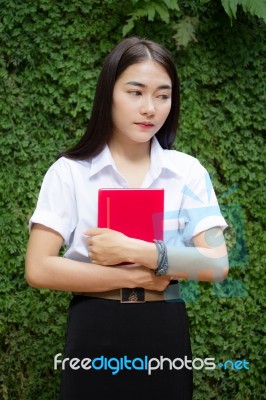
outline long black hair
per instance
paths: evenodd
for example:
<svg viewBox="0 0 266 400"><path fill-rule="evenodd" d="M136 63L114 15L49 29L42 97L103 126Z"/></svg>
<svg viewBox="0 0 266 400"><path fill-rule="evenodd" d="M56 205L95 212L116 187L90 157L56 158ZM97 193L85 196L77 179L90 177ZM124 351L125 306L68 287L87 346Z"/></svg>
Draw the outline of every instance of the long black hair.
<svg viewBox="0 0 266 400"><path fill-rule="evenodd" d="M98 154L102 150L109 140L112 134L112 102L114 85L116 81L126 68L133 64L139 63L148 59L151 59L160 64L166 71L171 79L172 87L172 93L171 108L167 118L164 124L156 134L156 136L162 148L167 149L171 148L175 139L179 116L180 104L180 100L179 81L174 63L170 55L167 50L158 44L152 41L135 37L131 37L123 40L112 50L105 60L102 70L98 79L91 115L86 131L77 144L69 150L60 153L58 157L64 156L72 159L79 160L85 159Z"/></svg>

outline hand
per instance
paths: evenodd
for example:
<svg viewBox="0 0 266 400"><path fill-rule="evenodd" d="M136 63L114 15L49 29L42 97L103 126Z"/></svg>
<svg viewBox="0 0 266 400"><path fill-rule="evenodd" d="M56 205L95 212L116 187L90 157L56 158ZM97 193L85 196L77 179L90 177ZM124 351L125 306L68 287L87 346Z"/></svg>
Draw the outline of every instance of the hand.
<svg viewBox="0 0 266 400"><path fill-rule="evenodd" d="M131 239L127 236L117 231L106 228L92 228L83 233L88 237L87 241L89 246L89 251L88 256L91 260L92 263L103 265L114 265L118 264L122 262L131 262L127 259L128 255L128 251L127 250L130 246L130 241Z"/></svg>
<svg viewBox="0 0 266 400"><path fill-rule="evenodd" d="M136 268L131 268L128 272L131 283L130 287L134 288L135 287L141 287L145 289L160 291L164 291L169 284L171 279L171 277L167 275L161 276L157 276L153 273L155 272L145 267L137 265L139 264L134 264Z"/></svg>

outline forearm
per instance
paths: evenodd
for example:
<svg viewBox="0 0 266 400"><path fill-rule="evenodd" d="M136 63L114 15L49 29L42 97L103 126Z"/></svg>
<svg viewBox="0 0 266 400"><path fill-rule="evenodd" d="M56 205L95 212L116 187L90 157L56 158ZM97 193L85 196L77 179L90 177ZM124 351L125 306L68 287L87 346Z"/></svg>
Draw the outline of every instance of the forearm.
<svg viewBox="0 0 266 400"><path fill-rule="evenodd" d="M220 250L201 247L183 247L167 246L168 264L169 266L167 274L171 276L171 277L197 280L202 281L220 281L224 280L228 272L228 259L226 251L222 251ZM138 262L155 271L157 267L157 260L158 256L155 244L137 240L132 243L131 262Z"/></svg>
<svg viewBox="0 0 266 400"><path fill-rule="evenodd" d="M82 292L89 292L106 291L124 287L134 287L134 283L130 271L125 268L119 267L109 267L76 261L57 256L48 256L40 260L26 262L26 279L30 286L41 288L45 288L65 291Z"/></svg>
<svg viewBox="0 0 266 400"><path fill-rule="evenodd" d="M152 270L140 265L122 266L105 266L75 261L57 256L49 256L35 261L26 259L26 279L30 286L37 288L44 288L64 291L81 292L100 292L123 288L131 288L140 287L151 290L162 291L168 286L170 279L168 276L156 276Z"/></svg>
<svg viewBox="0 0 266 400"><path fill-rule="evenodd" d="M122 288L129 288L142 287L146 289L161 291L169 284L169 279L167 276L163 277L157 277L152 270L141 265L121 266L105 266L100 263L91 263L81 262L61 257L58 255L63 242L63 237L54 230L39 224L35 224L32 229L27 250L25 264L25 276L27 281L32 287L41 288L46 288L65 291L82 292L96 292L112 290Z"/></svg>
<svg viewBox="0 0 266 400"><path fill-rule="evenodd" d="M167 246L168 263L169 265L168 274L174 277L201 281L218 282L224 280L228 272L228 259L226 254L220 258L214 250L206 248L182 247Z"/></svg>

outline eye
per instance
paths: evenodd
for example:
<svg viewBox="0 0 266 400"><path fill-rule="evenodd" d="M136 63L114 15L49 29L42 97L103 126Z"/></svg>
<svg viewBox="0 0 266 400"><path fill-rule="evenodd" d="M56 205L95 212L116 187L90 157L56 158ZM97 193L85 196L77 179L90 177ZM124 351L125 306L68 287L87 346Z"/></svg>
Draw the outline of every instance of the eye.
<svg viewBox="0 0 266 400"><path fill-rule="evenodd" d="M131 90L133 91L129 91L128 93L133 96L141 96L142 95L141 91L137 90Z"/></svg>
<svg viewBox="0 0 266 400"><path fill-rule="evenodd" d="M170 98L171 97L167 94L161 94L156 97L162 100L166 100Z"/></svg>

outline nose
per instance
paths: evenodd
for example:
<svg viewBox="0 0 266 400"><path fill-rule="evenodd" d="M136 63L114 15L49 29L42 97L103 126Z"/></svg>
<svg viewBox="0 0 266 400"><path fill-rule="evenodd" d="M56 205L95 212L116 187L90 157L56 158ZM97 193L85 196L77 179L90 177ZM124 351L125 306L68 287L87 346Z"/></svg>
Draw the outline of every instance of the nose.
<svg viewBox="0 0 266 400"><path fill-rule="evenodd" d="M142 102L140 109L140 113L143 115L146 115L151 116L155 114L155 105L153 99L149 97L143 97Z"/></svg>

